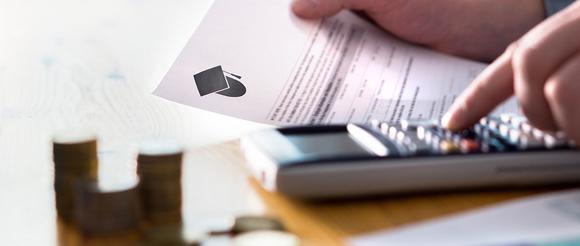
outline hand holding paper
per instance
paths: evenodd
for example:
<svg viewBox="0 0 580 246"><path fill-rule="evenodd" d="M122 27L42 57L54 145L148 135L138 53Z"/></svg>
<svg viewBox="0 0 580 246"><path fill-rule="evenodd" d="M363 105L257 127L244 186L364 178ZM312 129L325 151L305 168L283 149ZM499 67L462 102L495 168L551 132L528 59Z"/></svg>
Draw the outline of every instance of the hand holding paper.
<svg viewBox="0 0 580 246"><path fill-rule="evenodd" d="M462 1L448 0L321 0L294 0L293 5L294 11L300 16L308 18L322 18L331 16L343 9L351 9L363 11L384 29L407 41L430 47L448 53L480 60L493 60L512 42L521 36L544 18L543 0L509 0L501 2L501 7L493 0Z"/></svg>
<svg viewBox="0 0 580 246"><path fill-rule="evenodd" d="M397 121L403 119L439 119L461 91L485 68L486 64L450 56L404 42L347 11L323 20L306 20L296 17L289 8L290 1L249 0L245 1L227 0L216 0L201 24L154 93L159 96L184 104L244 119L275 125L329 124L353 122L364 123L374 119L385 121ZM512 104L506 104L499 112L514 112L517 108Z"/></svg>

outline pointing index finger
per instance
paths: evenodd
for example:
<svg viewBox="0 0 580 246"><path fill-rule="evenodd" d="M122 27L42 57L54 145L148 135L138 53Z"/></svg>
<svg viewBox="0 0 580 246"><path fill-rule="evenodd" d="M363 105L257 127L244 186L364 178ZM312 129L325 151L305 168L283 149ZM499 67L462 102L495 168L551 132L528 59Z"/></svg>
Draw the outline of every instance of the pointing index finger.
<svg viewBox="0 0 580 246"><path fill-rule="evenodd" d="M513 74L511 58L514 48L512 46L493 63L485 69L457 99L443 118L442 122L443 126L451 130L460 130L469 127L494 110L500 104L514 94L513 81Z"/></svg>

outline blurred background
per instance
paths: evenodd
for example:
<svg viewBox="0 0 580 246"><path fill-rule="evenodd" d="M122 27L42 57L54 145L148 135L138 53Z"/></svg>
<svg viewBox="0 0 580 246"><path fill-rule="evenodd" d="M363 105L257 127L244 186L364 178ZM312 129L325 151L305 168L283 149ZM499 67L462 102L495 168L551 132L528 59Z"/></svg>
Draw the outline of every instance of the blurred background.
<svg viewBox="0 0 580 246"><path fill-rule="evenodd" d="M99 157L101 161L101 175L120 179L133 168L128 164L130 143L151 137L173 137L192 148L234 139L245 133L265 126L203 111L166 101L151 94L192 34L211 4L212 0L177 0L169 1L147 0L0 0L0 245L48 245L56 243L54 196L52 185L52 166L50 148L51 135L55 132L80 126L95 130L99 135ZM210 207L202 203L204 197L213 197L219 201L220 187L206 193L190 193L184 197L184 206L200 206L189 210L202 214L223 213L229 209L226 202L221 205L214 200L205 202L218 204ZM218 178L238 184L244 177L238 174L239 167L232 167L231 176L226 172L214 173L203 166L188 165L195 170L184 170L184 173L205 173L188 179L194 183L183 186L199 184ZM238 212L260 210L252 205L242 206ZM236 197L223 197L227 200L241 200ZM214 208L209 211L198 208Z"/></svg>

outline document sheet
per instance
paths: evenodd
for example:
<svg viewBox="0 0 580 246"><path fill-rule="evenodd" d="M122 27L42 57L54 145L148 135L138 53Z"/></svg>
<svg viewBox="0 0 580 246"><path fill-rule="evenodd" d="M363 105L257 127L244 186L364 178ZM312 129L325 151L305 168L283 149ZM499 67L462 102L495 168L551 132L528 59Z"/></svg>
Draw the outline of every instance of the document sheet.
<svg viewBox="0 0 580 246"><path fill-rule="evenodd" d="M267 0L216 0L199 27L156 90L154 94L176 102L219 113L267 124L284 125L323 124L353 122L362 123L375 119L386 121L396 121L400 119L425 119L440 118L463 89L485 68L486 64L450 56L404 42L348 11L344 11L333 17L321 20L302 20L291 13L288 0L271 1ZM517 106L512 102L498 107L497 112L517 112Z"/></svg>
<svg viewBox="0 0 580 246"><path fill-rule="evenodd" d="M393 231L378 232L351 238L349 244L356 246L393 245L432 246L472 246L551 246L580 245L580 189L522 199L483 209L400 229Z"/></svg>

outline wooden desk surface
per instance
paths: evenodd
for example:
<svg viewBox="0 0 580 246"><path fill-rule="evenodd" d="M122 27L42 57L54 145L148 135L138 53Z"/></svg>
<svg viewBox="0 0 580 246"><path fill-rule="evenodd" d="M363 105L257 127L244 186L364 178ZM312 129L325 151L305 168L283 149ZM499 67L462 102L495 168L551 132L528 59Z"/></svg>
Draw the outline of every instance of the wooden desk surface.
<svg viewBox="0 0 580 246"><path fill-rule="evenodd" d="M241 214L273 214L281 217L291 230L299 235L306 245L340 244L348 237L367 232L401 226L535 193L542 190L512 191L460 192L373 198L335 202L313 203L293 200L264 191L247 177L236 141L218 144L226 139L234 139L251 130L259 129L263 126L178 105L155 97L150 94L177 55L211 1L150 1L110 0L82 2L60 0L31 2L16 0L0 1L0 109L0 245L54 245L59 242L78 243L72 229L57 222L54 202L53 177L50 149L50 137L56 130L82 126L94 129L100 136L101 176L108 178L120 178L134 168L128 154L132 143L149 136L173 136L189 146L183 177L185 223L192 228L202 227L213 220ZM120 241L129 240L135 240L130 235Z"/></svg>
<svg viewBox="0 0 580 246"><path fill-rule="evenodd" d="M310 202L290 199L278 194L268 192L262 189L252 178L248 177L243 166L244 162L236 141L189 150L186 156L183 176L184 194L184 219L189 228L203 228L211 223L237 215L248 214L268 214L280 217L291 231L299 235L305 245L341 245L350 237L378 230L390 229L511 199L541 192L546 190L455 192L396 196L322 202ZM121 235L102 238L84 238L79 235L75 228L58 221L55 216L54 195L51 185L50 161L45 158L41 161L35 157L38 162L28 164L21 175L9 186L3 186L3 215L10 213L1 223L13 233L0 238L0 242L11 242L10 245L30 245L40 241L38 238L63 245L132 245L138 238L135 234ZM127 168L119 166L108 166L108 171L116 172ZM18 146L17 151L21 153L25 146ZM40 165L44 171L34 171ZM3 137L3 144L10 138ZM8 190L12 191L10 195L4 194ZM39 150L42 146L33 146ZM108 163L126 163L113 161Z"/></svg>
<svg viewBox="0 0 580 246"><path fill-rule="evenodd" d="M194 149L188 152L185 162L184 181L184 200L185 223L194 228L203 228L205 223L242 214L267 214L276 216L282 219L290 231L299 235L304 245L343 245L348 238L373 231L391 229L480 207L511 199L548 191L540 188L515 191L487 191L453 192L377 197L336 201L312 202L290 199L281 195L263 190L254 179L247 175L242 165L244 161L236 141ZM89 238L82 238L72 226L59 222L57 226L58 241L63 245L101 245L105 243L109 245L126 245L134 243L138 238L135 233L116 235L111 237ZM49 204L52 210L54 205Z"/></svg>

